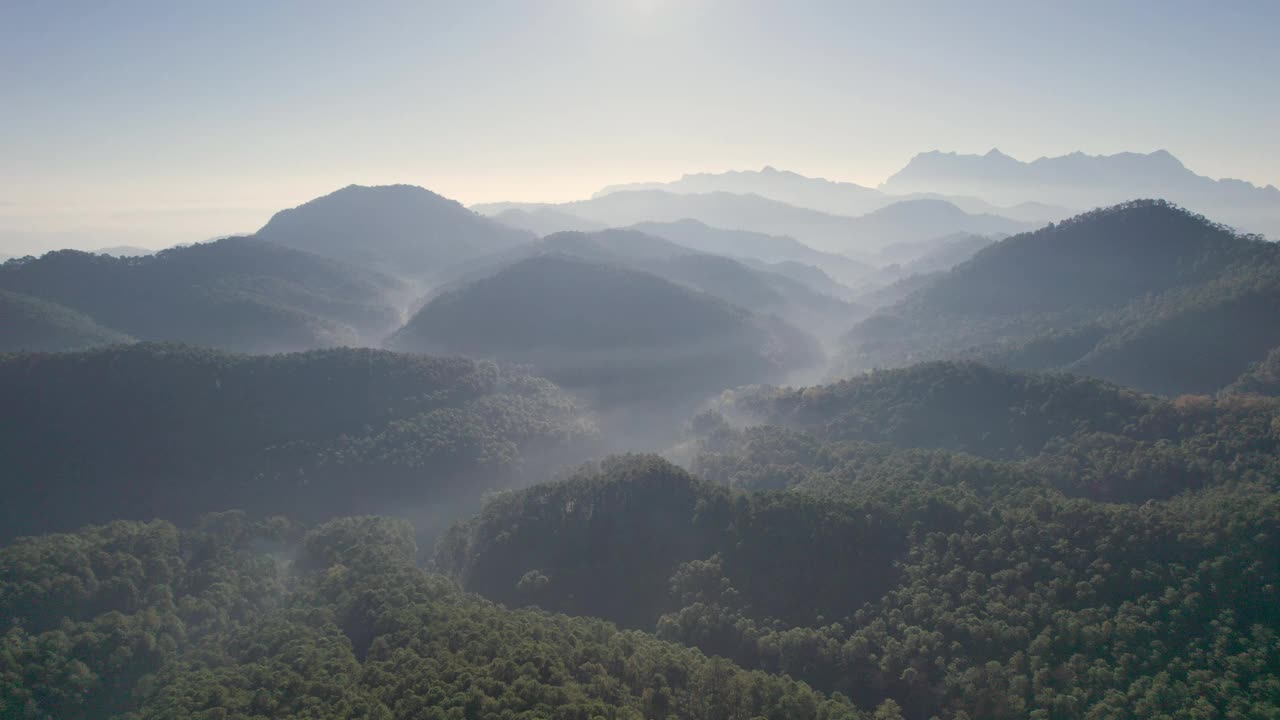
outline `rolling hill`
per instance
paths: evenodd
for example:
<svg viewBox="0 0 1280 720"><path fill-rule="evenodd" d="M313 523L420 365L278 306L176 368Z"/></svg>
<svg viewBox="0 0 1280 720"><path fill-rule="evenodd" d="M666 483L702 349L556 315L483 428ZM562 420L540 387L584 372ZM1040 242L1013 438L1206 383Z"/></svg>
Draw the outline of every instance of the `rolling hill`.
<svg viewBox="0 0 1280 720"><path fill-rule="evenodd" d="M399 185L369 187L352 185L294 208L278 212L255 235L267 241L374 269L415 279L427 278L455 263L532 240L533 234L475 214L456 202L417 186Z"/></svg>
<svg viewBox="0 0 1280 720"><path fill-rule="evenodd" d="M217 241L166 250L144 257L120 258L68 250L0 265L0 287L67 307L110 329L144 340L189 342L242 351L280 351L348 344L372 344L396 327L408 290L401 282L377 273L252 238L227 238Z"/></svg>

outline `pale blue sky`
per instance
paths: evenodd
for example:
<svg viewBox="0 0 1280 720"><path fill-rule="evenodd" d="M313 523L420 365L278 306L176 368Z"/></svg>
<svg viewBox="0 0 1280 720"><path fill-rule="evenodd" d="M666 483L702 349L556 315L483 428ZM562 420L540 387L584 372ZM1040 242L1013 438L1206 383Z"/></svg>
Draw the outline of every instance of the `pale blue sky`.
<svg viewBox="0 0 1280 720"><path fill-rule="evenodd" d="M1080 150L1091 153L1168 149L1199 173L1280 185L1280 43L1278 2L841 2L693 0L390 2L52 2L8 0L0 10L0 254L64 243L90 247L128 242L156 246L256 228L274 211L350 183L414 182L465 202L575 199L614 182L671 179L684 172L772 166L875 186L920 150L984 152L994 146L1022 160Z"/></svg>

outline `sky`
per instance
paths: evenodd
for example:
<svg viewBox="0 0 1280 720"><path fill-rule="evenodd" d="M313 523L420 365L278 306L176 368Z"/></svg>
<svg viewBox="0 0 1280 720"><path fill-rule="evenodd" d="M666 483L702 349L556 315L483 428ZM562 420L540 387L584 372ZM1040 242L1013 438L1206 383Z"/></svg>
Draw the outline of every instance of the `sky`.
<svg viewBox="0 0 1280 720"><path fill-rule="evenodd" d="M1078 151L1094 154L1168 149L1198 174L1280 185L1280 45L1280 2L879 2L783 0L466 0L459 2L98 2L14 0L0 4L0 255L125 244L158 247L258 229L274 212L349 184L414 183L463 202L573 200L613 183L674 179L687 172L774 167L875 186L923 150L985 152L994 147L1023 160Z"/></svg>

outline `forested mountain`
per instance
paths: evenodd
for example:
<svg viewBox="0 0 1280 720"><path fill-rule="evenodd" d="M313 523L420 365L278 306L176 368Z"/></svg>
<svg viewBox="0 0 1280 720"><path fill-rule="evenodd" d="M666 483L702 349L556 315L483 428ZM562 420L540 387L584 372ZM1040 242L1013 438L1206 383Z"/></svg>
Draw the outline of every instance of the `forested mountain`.
<svg viewBox="0 0 1280 720"><path fill-rule="evenodd" d="M398 349L461 354L527 364L570 389L584 391L603 404L696 402L698 398L741 383L758 382L817 362L813 340L779 320L754 315L719 299L637 270L590 262L563 254L546 254L517 262L488 277L434 298L389 341Z"/></svg>
<svg viewBox="0 0 1280 720"><path fill-rule="evenodd" d="M242 351L269 352L348 344L373 344L400 322L397 306L408 293L402 283L389 277L252 238L227 238L217 241L170 249L145 257L118 258L69 250L51 252L41 257L12 260L0 266L0 289L21 293L68 307L111 329L144 340L182 341Z"/></svg>
<svg viewBox="0 0 1280 720"><path fill-rule="evenodd" d="M743 230L728 230L709 226L696 220L684 219L672 222L643 222L630 226L634 230L669 240L680 245L704 252L736 258L751 259L767 263L797 263L811 266L849 285L855 285L866 280L875 273L875 267L843 255L815 250L791 237L770 235ZM826 292L823 288L814 286L818 290Z"/></svg>
<svg viewBox="0 0 1280 720"><path fill-rule="evenodd" d="M1212 392L1229 383L1280 342L1280 326L1274 322L1274 308L1280 305L1280 246L1236 233L1162 201L1139 201L1092 212L1035 232L1018 235L992 245L891 308L860 322L846 338L850 368L896 365L937 357L976 356L1027 369L1065 368L1159 393Z"/></svg>
<svg viewBox="0 0 1280 720"><path fill-rule="evenodd" d="M456 202L417 186L401 185L369 187L352 185L294 208L277 212L255 235L265 240L390 273L417 279L429 277L455 263L532 240L533 234L477 215Z"/></svg>
<svg viewBox="0 0 1280 720"><path fill-rule="evenodd" d="M0 360L0 453L5 459L1 531L5 537L121 518L189 520L199 513L236 507L255 513L282 512L301 519L386 509L426 513L431 504L468 503L484 491L539 473L543 463L576 456L592 438L593 428L570 399L547 381L466 359L441 359L370 350L331 350L276 356L241 356L182 346L139 344L78 353L11 355Z"/></svg>
<svg viewBox="0 0 1280 720"><path fill-rule="evenodd" d="M554 209L612 226L626 226L644 222L674 222L691 218L714 227L788 236L820 250L846 254L856 258L892 243L924 240L954 232L973 232L978 233L1015 232L1028 228L1026 224L993 215L971 215L942 200L915 200L898 202L858 217L835 215L787 204L759 196L717 192L701 194L682 194L656 190L640 190L613 193L585 200L550 206ZM477 211L492 215L514 208L532 209L549 206L494 203L474 206Z"/></svg>
<svg viewBox="0 0 1280 720"><path fill-rule="evenodd" d="M863 717L845 697L827 697L794 680L744 670L728 662L639 632L621 631L604 622L527 610L511 611L460 591L448 580L415 567L414 529L405 522L373 517L347 518L307 530L280 517L254 523L238 512L206 516L184 531L164 522L117 522L68 534L24 538L0 551L0 610L8 625L0 651L0 717L55 717L63 720L197 718L290 718L390 720L510 717L677 719L764 717L779 720L858 720Z"/></svg>
<svg viewBox="0 0 1280 720"><path fill-rule="evenodd" d="M85 315L66 307L26 295L0 290L0 352L27 350L55 351L81 349L98 345L130 342L133 338L100 325Z"/></svg>
<svg viewBox="0 0 1280 720"><path fill-rule="evenodd" d="M1234 398L1163 401L1085 379L1018 376L970 366L927 366L822 388L773 391L734 402L791 425L734 429L714 412L694 420L697 478L656 458L616 458L554 483L494 497L478 516L455 527L438 544L436 562L470 588L510 605L532 605L609 618L769 672L781 672L851 698L866 711L892 701L905 718L1191 718L1190 707L1212 716L1265 717L1280 705L1272 683L1280 660L1276 632L1280 558L1271 535L1279 528L1277 402ZM965 447L992 455L987 459L920 447Z"/></svg>
<svg viewBox="0 0 1280 720"><path fill-rule="evenodd" d="M1260 187L1235 179L1216 180L1194 173L1167 151L1159 150L1148 154L1127 152L1106 156L1090 156L1079 152L1057 157L1044 157L1024 163L994 149L982 156L931 151L917 155L901 170L881 185L881 189L893 193L928 192L975 195L1003 204L1037 201L1084 208L1109 205L1137 197L1160 197L1225 221L1248 232L1280 233L1280 190L1273 186Z"/></svg>

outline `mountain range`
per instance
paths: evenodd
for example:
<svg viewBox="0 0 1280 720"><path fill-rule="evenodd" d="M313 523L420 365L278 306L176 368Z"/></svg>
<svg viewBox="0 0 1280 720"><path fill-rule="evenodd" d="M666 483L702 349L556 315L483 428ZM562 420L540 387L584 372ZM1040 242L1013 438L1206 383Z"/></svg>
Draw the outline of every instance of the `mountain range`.
<svg viewBox="0 0 1280 720"><path fill-rule="evenodd" d="M823 251L842 254L858 259L893 243L922 241L953 232L992 233L1011 233L1031 228L1028 224L989 214L968 214L946 201L925 199L896 202L859 217L839 216L754 195L743 195L725 192L682 194L659 190L617 191L590 199L549 206L533 204L493 203L474 206L475 211L488 215L495 215L514 209L530 210L548 208L590 221L616 227L627 226L643 222L677 222L691 218L713 227L787 236Z"/></svg>
<svg viewBox="0 0 1280 720"><path fill-rule="evenodd" d="M1280 236L1280 189L1270 185L1261 187L1236 179L1214 179L1194 173L1168 151L1160 150L1146 154L1129 152L1094 156L1079 152L1023 162L994 149L981 156L935 151L918 154L879 187L890 193L928 192L976 195L996 203L1045 202L1084 208L1106 206L1136 198L1159 197L1215 218L1245 231Z"/></svg>

